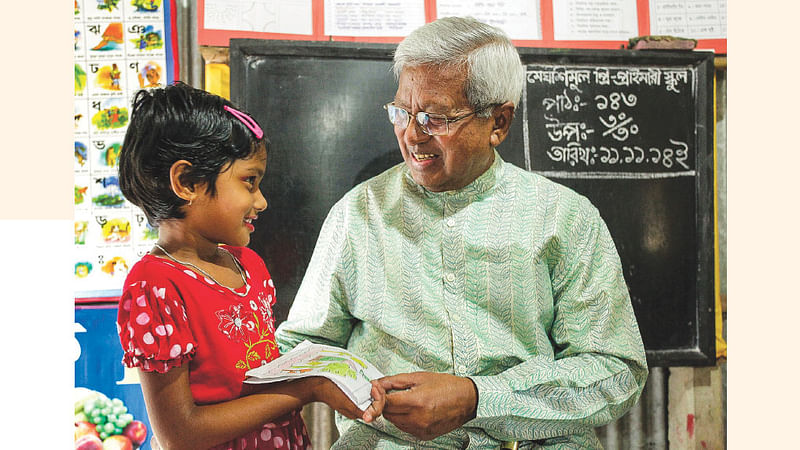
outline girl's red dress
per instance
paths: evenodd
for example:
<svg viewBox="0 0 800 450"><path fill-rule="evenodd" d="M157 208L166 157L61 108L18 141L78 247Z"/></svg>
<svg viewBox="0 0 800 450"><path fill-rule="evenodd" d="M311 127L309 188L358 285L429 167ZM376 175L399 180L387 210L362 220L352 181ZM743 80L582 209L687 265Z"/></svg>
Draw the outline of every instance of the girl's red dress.
<svg viewBox="0 0 800 450"><path fill-rule="evenodd" d="M117 326L124 354L123 361L128 367L138 367L142 370L163 373L174 367L189 364L189 378L192 395L197 404L213 404L241 397L245 372L280 356L274 334L275 329L272 308L275 303L275 290L270 276L261 258L249 248L224 246L239 262L245 273L250 289L247 295L240 296L182 265L148 254L133 266L127 277L120 300ZM284 449L311 448L307 432L298 410L280 419L263 425L259 430L217 446L212 449ZM243 293L247 290L243 287L236 292Z"/></svg>

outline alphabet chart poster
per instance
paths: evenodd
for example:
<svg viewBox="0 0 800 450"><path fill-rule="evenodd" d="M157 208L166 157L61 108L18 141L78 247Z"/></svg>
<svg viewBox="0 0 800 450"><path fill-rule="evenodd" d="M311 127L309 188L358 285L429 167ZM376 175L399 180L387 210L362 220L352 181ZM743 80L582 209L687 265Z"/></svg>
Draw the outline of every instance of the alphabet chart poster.
<svg viewBox="0 0 800 450"><path fill-rule="evenodd" d="M175 64L172 41L174 25L170 20L170 0L74 0L74 65L75 75L74 98L74 288L76 303L104 301L119 295L126 275L132 264L147 252L157 237L157 231L149 226L142 211L125 200L119 188L117 165L131 111L131 101L138 90L164 86L172 81Z"/></svg>

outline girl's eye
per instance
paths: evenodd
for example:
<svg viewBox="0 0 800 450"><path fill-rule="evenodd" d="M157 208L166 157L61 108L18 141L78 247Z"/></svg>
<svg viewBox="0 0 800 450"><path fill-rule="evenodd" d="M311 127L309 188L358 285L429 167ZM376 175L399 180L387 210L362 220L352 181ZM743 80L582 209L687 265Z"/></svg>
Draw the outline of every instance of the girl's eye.
<svg viewBox="0 0 800 450"><path fill-rule="evenodd" d="M252 177L247 177L245 180L245 182L251 185L251 187L252 187L256 186L256 182L257 178L254 176L250 176Z"/></svg>

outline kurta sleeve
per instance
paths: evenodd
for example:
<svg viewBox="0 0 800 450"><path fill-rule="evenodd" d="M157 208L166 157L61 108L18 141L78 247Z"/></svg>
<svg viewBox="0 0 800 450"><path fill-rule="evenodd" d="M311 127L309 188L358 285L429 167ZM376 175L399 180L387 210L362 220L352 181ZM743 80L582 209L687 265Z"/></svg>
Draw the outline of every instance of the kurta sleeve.
<svg viewBox="0 0 800 450"><path fill-rule="evenodd" d="M305 339L316 343L346 348L353 326L353 318L348 309L344 299L342 284L339 278L339 267L347 261L350 256L346 238L346 217L342 199L331 208L324 222L308 267L286 321L280 324L276 332L276 339L281 353L286 353Z"/></svg>
<svg viewBox="0 0 800 450"><path fill-rule="evenodd" d="M560 238L552 240L548 258L554 305L554 317L550 334L555 356L537 355L501 373L491 376L471 376L479 391L478 416L464 426L482 428L490 436L500 440L536 440L572 434L577 435L616 419L637 401L643 389L648 372L644 350L616 249L609 233L597 210L587 202L560 226Z"/></svg>
<svg viewBox="0 0 800 450"><path fill-rule="evenodd" d="M185 308L182 300L173 282L157 273L149 273L145 276L146 270L137 272L144 276L140 278L128 279L120 299L117 324L120 340L123 350L123 363L129 367L139 367L145 371L166 372L172 368L180 366L193 357L196 345L196 341L188 325Z"/></svg>

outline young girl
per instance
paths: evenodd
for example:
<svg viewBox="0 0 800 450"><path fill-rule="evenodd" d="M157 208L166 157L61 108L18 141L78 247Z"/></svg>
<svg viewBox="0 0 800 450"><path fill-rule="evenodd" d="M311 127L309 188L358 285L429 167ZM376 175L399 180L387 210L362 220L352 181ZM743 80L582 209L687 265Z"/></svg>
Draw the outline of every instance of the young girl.
<svg viewBox="0 0 800 450"><path fill-rule="evenodd" d="M165 88L137 92L119 163L120 186L125 197L144 211L151 224L159 226L159 242L129 272L119 304L118 329L126 366L139 368L140 382L155 437L162 448L267 449L311 448L299 410L307 402L322 401L351 418L373 421L382 411L385 393L373 382L373 404L363 413L329 380L318 376L290 382L252 386L243 384L246 371L278 357L271 306L275 303L275 288L263 261L247 246L258 214L268 207L258 185L265 173L268 141L254 119L221 98L179 83Z"/></svg>

